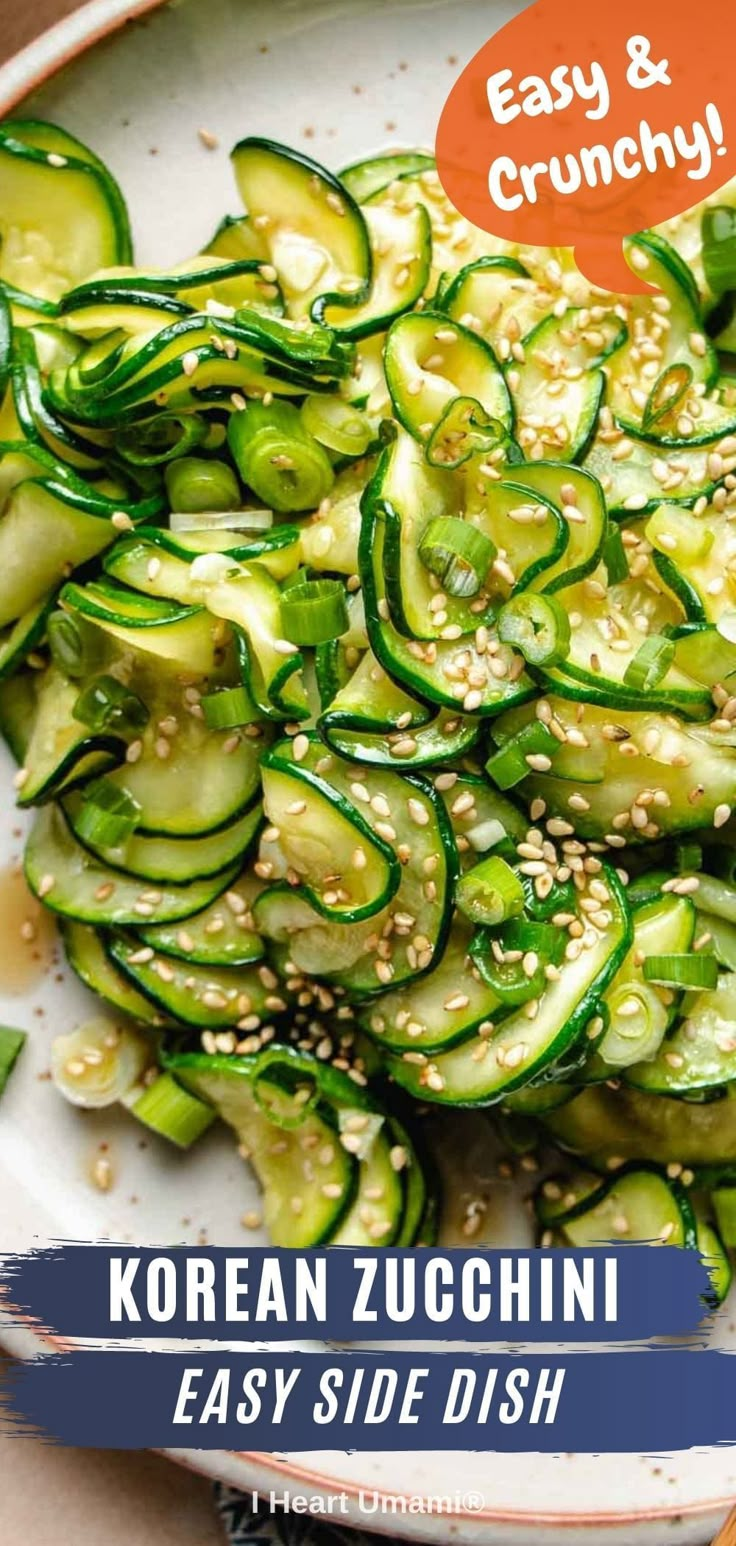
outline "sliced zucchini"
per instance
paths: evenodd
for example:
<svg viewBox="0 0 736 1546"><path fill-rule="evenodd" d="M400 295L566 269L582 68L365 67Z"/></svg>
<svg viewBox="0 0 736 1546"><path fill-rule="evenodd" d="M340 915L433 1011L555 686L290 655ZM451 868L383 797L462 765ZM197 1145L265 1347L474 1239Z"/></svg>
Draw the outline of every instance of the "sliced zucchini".
<svg viewBox="0 0 736 1546"><path fill-rule="evenodd" d="M301 1249L331 1240L354 1195L359 1165L340 1143L332 1108L324 1103L306 1112L298 1126L288 1126L269 1119L267 1101L276 1108L277 1118L293 1104L279 1082L269 1081L267 1066L255 1086L262 1092L259 1101L254 1094L254 1079L259 1069L256 1057L207 1057L197 1054L183 1054L169 1061L170 1072L188 1089L211 1104L236 1133L240 1150L249 1157L263 1192L264 1221L274 1245ZM296 1090L302 1065L295 1061Z"/></svg>
<svg viewBox="0 0 736 1546"><path fill-rule="evenodd" d="M214 877L179 885L169 884L153 889L100 863L78 844L58 807L48 805L39 811L26 846L24 863L26 877L31 890L53 911L76 920L105 927L178 920L199 912L229 887L238 867Z"/></svg>
<svg viewBox="0 0 736 1546"><path fill-rule="evenodd" d="M23 749L23 781L18 792L18 802L22 807L38 804L72 785L113 767L125 757L126 742L123 736L112 733L91 733L89 727L74 718L74 708L79 695L79 683L69 680L52 664L41 674L34 674L29 686L33 694L33 717L27 742Z"/></svg>
<svg viewBox="0 0 736 1546"><path fill-rule="evenodd" d="M358 340L383 332L395 317L411 310L426 288L431 266L431 225L423 205L416 205L412 210L404 211L368 206L363 211L371 248L372 281L369 297L347 315L342 307L320 306L318 316L327 326L336 326L344 336Z"/></svg>
<svg viewBox="0 0 736 1546"><path fill-rule="evenodd" d="M226 893L202 912L188 919L182 928L164 923L138 929L141 939L157 951L203 966L244 966L261 959L264 953L263 941L254 930L251 907L258 890L245 873L230 884Z"/></svg>
<svg viewBox="0 0 736 1546"><path fill-rule="evenodd" d="M231 157L238 188L250 219L267 246L269 261L275 268L291 315L297 317L311 316L321 321L327 306L339 309L348 328L352 319L344 310L358 306L367 298L372 277L370 244L364 217L349 191L325 169L307 157L265 139L250 137L237 143Z"/></svg>
<svg viewBox="0 0 736 1546"><path fill-rule="evenodd" d="M544 1122L556 1142L578 1154L584 1154L597 1169L606 1169L610 1162L629 1158L701 1168L727 1169L736 1163L736 1129L733 1087L729 1096L711 1101L695 1102L655 1095L624 1087L615 1090L602 1083L585 1089L572 1100L544 1116Z"/></svg>
<svg viewBox="0 0 736 1546"><path fill-rule="evenodd" d="M512 404L503 374L490 346L476 334L456 322L451 323L439 312L426 310L398 318L389 330L386 342L384 365L395 416L407 431L423 444L427 442L451 402L458 397L474 399L491 419L498 421L502 431L508 432L512 424Z"/></svg>
<svg viewBox="0 0 736 1546"><path fill-rule="evenodd" d="M407 1050L430 1054L443 1052L479 1032L481 1026L483 1038L491 1034L501 1004L497 995L469 969L468 955L469 933L456 925L440 962L428 976L418 983L409 982L383 995L377 1003L364 1009L359 1022L378 1044L393 1053L401 1053Z"/></svg>
<svg viewBox="0 0 736 1546"><path fill-rule="evenodd" d="M36 603L13 624L8 627L0 637L0 682L10 676L23 665L27 657L43 639L45 633L47 620L53 605L53 597L44 597Z"/></svg>
<svg viewBox="0 0 736 1546"><path fill-rule="evenodd" d="M395 153L387 152L352 164L340 172L340 181L358 203L362 203L397 179L435 169L435 159L430 153L416 150Z"/></svg>
<svg viewBox="0 0 736 1546"><path fill-rule="evenodd" d="M236 860L242 861L262 821L261 805L255 805L230 825L199 837L194 836L178 837L134 832L125 844L118 848L104 848L85 838L81 823L84 811L84 794L75 792L64 799L64 811L72 831L79 842L103 863L128 875L146 880L180 883L216 875L225 870L230 871Z"/></svg>
<svg viewBox="0 0 736 1546"><path fill-rule="evenodd" d="M576 1213L561 1224L567 1243L580 1248L617 1241L639 1241L653 1244L696 1248L695 1220L690 1204L682 1187L654 1169L636 1167L622 1172L591 1197L587 1209Z"/></svg>
<svg viewBox="0 0 736 1546"><path fill-rule="evenodd" d="M389 1059L390 1071L397 1082L421 1099L456 1105L488 1105L527 1083L558 1061L575 1042L595 1012L597 1001L620 965L631 941L631 925L624 894L616 875L607 870L606 883L611 900L606 907L611 920L603 929L590 925L594 941L563 965L558 979L549 983L540 998L534 1018L529 1018L524 1008L510 1012L490 1037L472 1036L455 1049L431 1057L411 1052Z"/></svg>
<svg viewBox="0 0 736 1546"><path fill-rule="evenodd" d="M56 301L64 290L103 265L130 261L130 233L124 202L116 183L102 164L85 146L61 129L31 120L6 121L0 132L0 279L42 298Z"/></svg>
<svg viewBox="0 0 736 1546"><path fill-rule="evenodd" d="M109 945L111 959L120 972L168 1019L197 1028L220 1029L242 1024L243 1030L251 1032L285 1013L291 1001L290 994L281 989L274 991L274 975L269 968L253 965L238 967L220 967L202 965L141 946L139 939L114 934Z"/></svg>
<svg viewBox="0 0 736 1546"><path fill-rule="evenodd" d="M609 1076L611 1065L620 1068L657 1056L668 1025L677 1011L679 1000L676 994L645 982L643 972L644 960L649 954L686 953L691 949L695 930L695 912L691 898L670 892L635 908L633 912L633 938L630 950L606 992L603 1002L607 1011L606 1029L596 1048L594 1062L603 1065L603 1076ZM637 1003L643 1006L636 1012Z"/></svg>
<svg viewBox="0 0 736 1546"><path fill-rule="evenodd" d="M63 943L68 961L75 973L88 988L114 1007L144 1025L158 1026L164 1023L164 1016L152 1004L117 968L105 947L104 939L96 929L69 919L63 919L60 926Z"/></svg>
<svg viewBox="0 0 736 1546"><path fill-rule="evenodd" d="M613 312L593 326L590 321L590 311L571 308L559 318L554 315L540 322L524 339L522 360L512 360L510 379L518 422L518 442L531 459L545 458L570 463L583 457L594 436L605 385L601 363L622 346L626 337L626 328Z"/></svg>
<svg viewBox="0 0 736 1546"><path fill-rule="evenodd" d="M59 599L63 607L94 624L122 646L150 655L165 663L172 663L182 670L206 677L214 674L220 661L224 632L202 606L193 607L171 603L153 595L145 596L104 579L81 586L71 582L64 586Z"/></svg>
<svg viewBox="0 0 736 1546"><path fill-rule="evenodd" d="M328 704L318 720L318 729L329 747L344 757L371 765L399 768L435 765L462 756L475 744L479 733L477 724L444 710L433 716L424 705L420 705L389 678L371 651L367 651L348 680L329 696Z"/></svg>

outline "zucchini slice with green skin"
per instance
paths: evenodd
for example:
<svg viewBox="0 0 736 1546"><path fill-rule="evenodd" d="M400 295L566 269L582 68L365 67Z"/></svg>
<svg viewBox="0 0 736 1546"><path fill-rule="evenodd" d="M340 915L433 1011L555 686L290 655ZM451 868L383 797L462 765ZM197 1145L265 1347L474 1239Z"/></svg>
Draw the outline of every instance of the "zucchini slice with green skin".
<svg viewBox="0 0 736 1546"><path fill-rule="evenodd" d="M717 917L713 914L698 910L697 915L697 936L705 934L709 936L708 944L720 964L729 972L736 972L736 923Z"/></svg>
<svg viewBox="0 0 736 1546"><path fill-rule="evenodd" d="M584 1214L606 1195L607 1184L598 1174L580 1169L570 1174L553 1175L541 1183L534 1197L534 1210L538 1222L543 1229L563 1228L567 1222L580 1214Z"/></svg>
<svg viewBox="0 0 736 1546"><path fill-rule="evenodd" d="M624 432L667 446L692 445L730 432L735 422L734 412L712 403L694 390L715 386L717 375L717 356L703 329L698 292L688 268L669 244L652 231L626 239L625 250L631 268L661 293L632 296L626 305L629 345L620 349L606 368L608 380L607 403ZM651 391L660 374L672 364L687 366L692 373L692 384L674 408L647 430L643 413ZM659 351L659 358L642 360L637 344L640 329ZM658 320L664 315L665 326Z"/></svg>
<svg viewBox="0 0 736 1546"><path fill-rule="evenodd" d="M246 1032L254 1030L287 1012L293 997L280 986L275 990L276 979L270 968L265 966L218 967L198 964L143 947L138 939L121 935L113 935L108 946L112 961L122 974L170 1020L199 1029L222 1029L238 1025Z"/></svg>
<svg viewBox="0 0 736 1546"><path fill-rule="evenodd" d="M697 1233L694 1213L684 1188L652 1167L635 1166L621 1171L590 1197L587 1209L575 1211L560 1223L567 1243L580 1248L617 1241L635 1241L697 1249Z"/></svg>
<svg viewBox="0 0 736 1546"><path fill-rule="evenodd" d="M199 912L227 889L238 870L237 866L214 877L178 885L170 883L152 890L146 883L103 865L77 843L60 809L49 804L39 811L25 848L24 869L31 891L53 911L69 918L103 927L178 920Z"/></svg>
<svg viewBox="0 0 736 1546"><path fill-rule="evenodd" d="M490 1035L501 1007L497 995L470 970L467 957L469 934L456 926L436 968L419 983L410 982L383 995L378 1002L364 1009L359 1021L380 1047L394 1054L409 1051L432 1054L445 1051L475 1035Z"/></svg>
<svg viewBox="0 0 736 1546"><path fill-rule="evenodd" d="M605 501L602 490L596 479L579 467L561 466L556 462L538 461L512 468L513 483L535 493L540 500L552 504L561 511L569 529L568 540L556 562L529 579L530 589L555 593L585 578L597 566L608 529ZM573 520L569 513L570 504L576 510L578 518Z"/></svg>
<svg viewBox="0 0 736 1546"><path fill-rule="evenodd" d="M33 725L35 684L34 675L30 669L21 671L0 681L0 733L12 757L20 769Z"/></svg>
<svg viewBox="0 0 736 1546"><path fill-rule="evenodd" d="M564 1105L544 1115L543 1120L555 1142L577 1154L581 1154L597 1169L605 1171L612 1160L632 1159L697 1168L731 1171L736 1163L736 1128L733 1086L728 1087L732 1093L712 1101L695 1102L646 1093L626 1086L613 1090L605 1084L596 1084L585 1089Z"/></svg>
<svg viewBox="0 0 736 1546"><path fill-rule="evenodd" d="M0 628L13 622L34 607L60 585L70 572L97 555L112 543L117 533L110 520L118 506L96 496L90 487L82 497L71 482L41 478L30 478L16 484L9 494L0 526Z"/></svg>
<svg viewBox="0 0 736 1546"><path fill-rule="evenodd" d="M592 1061L602 1077L610 1077L611 1066L619 1068L638 1062L641 1057L654 1058L669 1026L678 1013L681 995L645 982L643 971L644 958L649 954L688 953L692 947L695 930L695 911L691 898L668 892L638 906L633 906L631 894L629 900L633 908L633 938L631 948L605 994L602 1006L606 1011L607 1026L597 1045ZM633 996L634 1009L640 995L651 1008L644 1029L636 1013L628 1014L627 1000Z"/></svg>
<svg viewBox="0 0 736 1546"><path fill-rule="evenodd" d="M731 567L736 547L732 522L728 519L733 512L733 504L717 505L710 503L699 517L679 512L665 512L671 522L671 532L653 515L656 527L645 526L645 534L654 546L654 565L661 579L679 599L689 621L716 624L736 610L736 593L733 584ZM677 556L677 563L668 547L669 541L678 542L679 538L677 521L687 522L684 528L684 541L693 540L690 549Z"/></svg>
<svg viewBox="0 0 736 1546"><path fill-rule="evenodd" d="M637 688L626 681L626 672L647 634L669 634L683 619L679 605L664 591L658 593L653 581L628 579L619 584L606 586L604 573L593 574L592 581L564 589L565 608L574 620L567 657L549 667L540 667L538 672L552 690L614 709L626 707L677 713L694 720L707 720L712 716L713 702L709 689L693 681L675 659L656 685Z"/></svg>
<svg viewBox="0 0 736 1546"><path fill-rule="evenodd" d="M186 924L181 927L164 923L139 929L140 938L158 952L203 966L246 966L264 956L264 943L254 929L251 909L257 890L247 872L231 883L226 893L201 913L186 920Z"/></svg>
<svg viewBox="0 0 736 1546"><path fill-rule="evenodd" d="M389 823L396 836L387 840L400 862L399 886L386 908L359 923L326 922L311 904L308 895L271 888L257 899L253 909L257 929L276 940L288 940L290 957L299 969L323 974L356 994L376 993L430 971L443 954L448 931L457 859L452 833L440 796L423 776L345 764L311 742L309 756L317 758L325 785L335 785L370 825ZM281 861L281 875L285 869L277 844L261 843L261 859Z"/></svg>
<svg viewBox="0 0 736 1546"><path fill-rule="evenodd" d="M219 307L235 308L255 306L278 312L283 309L277 286L262 276L263 259L232 260L199 257L168 271L107 270L67 292L60 301L59 316L73 333L90 338L119 329L129 332L145 331L149 327L164 327L171 315L185 315L192 311L206 311L209 303Z"/></svg>
<svg viewBox="0 0 736 1546"><path fill-rule="evenodd" d="M261 711L274 718L305 718L310 712L301 677L303 658L297 649L281 638L281 600L278 585L262 564L250 561L246 569L227 554L207 553L189 560L176 556L171 544L136 540L122 543L111 558L110 569L148 597L170 597L193 610L204 605L213 627L226 621L236 626L246 637L247 686Z"/></svg>
<svg viewBox="0 0 736 1546"><path fill-rule="evenodd" d="M733 437L719 437L696 446L681 445L674 449L663 448L655 443L627 437L620 431L610 436L597 434L583 461L583 468L597 478L605 494L609 515L619 518L649 513L663 503L692 504L702 496L710 497L720 476L736 470L736 443L732 444ZM619 446L625 449L626 455L615 455Z"/></svg>
<svg viewBox="0 0 736 1546"><path fill-rule="evenodd" d="M340 182L358 203L363 203L397 179L435 169L436 164L432 153L415 150L395 153L389 152L356 162L345 168L339 174Z"/></svg>
<svg viewBox="0 0 736 1546"><path fill-rule="evenodd" d="M14 405L20 427L29 440L40 439L55 458L65 464L93 475L102 469L107 447L81 435L68 427L48 407L40 370L37 349L40 330L18 330L14 333L11 372Z"/></svg>
<svg viewBox="0 0 736 1546"><path fill-rule="evenodd" d="M383 821L368 801L361 805L355 795L358 766L342 763L317 742L311 742L303 758L297 762L292 755L292 742L281 742L267 752L261 763L265 815L275 832L273 845L286 867L298 877L301 889L314 909L335 922L360 922L384 909L398 890L401 867L392 847L396 835L388 820L388 803ZM390 790L392 775L374 774L365 787L377 791L388 781ZM329 777L320 776L324 762L329 763Z"/></svg>
<svg viewBox="0 0 736 1546"><path fill-rule="evenodd" d="M382 1129L375 1136L367 1156L359 1164L358 1187L354 1202L331 1237L330 1243L337 1246L367 1247L386 1246L396 1243L402 1228L404 1212L404 1185L402 1176L392 1165L393 1148L389 1137Z"/></svg>
<svg viewBox="0 0 736 1546"><path fill-rule="evenodd" d="M697 1250L703 1259L709 1274L714 1305L718 1306L724 1302L728 1296L733 1278L733 1270L729 1254L718 1230L710 1220L703 1216L702 1207L695 1206L694 1210L695 1216Z"/></svg>
<svg viewBox="0 0 736 1546"><path fill-rule="evenodd" d="M491 347L475 333L456 322L450 323L442 313L428 310L399 317L390 327L386 341L384 367L395 416L406 430L417 440L425 445L450 403L459 396L476 400L489 417L498 421L504 431L510 431L513 420L513 406L502 371Z"/></svg>
<svg viewBox="0 0 736 1546"><path fill-rule="evenodd" d="M136 540L120 539L104 561L105 571L113 577L135 588L145 589L148 582L147 565L157 552L172 555L190 564L196 557L210 553L222 553L232 558L234 564L257 562L278 581L293 573L299 565L301 539L302 535L296 526L281 525L261 534L244 533L218 528L178 532L146 526L137 528Z"/></svg>
<svg viewBox="0 0 736 1546"><path fill-rule="evenodd" d="M156 1027L165 1023L165 1018L143 994L139 993L112 961L105 946L105 940L98 930L70 919L62 919L60 925L62 939L67 959L74 972L87 987L111 1005L141 1024Z"/></svg>
<svg viewBox="0 0 736 1546"><path fill-rule="evenodd" d="M180 883L216 875L225 870L230 871L236 859L242 862L262 821L262 808L258 803L230 825L200 836L175 837L134 832L125 844L118 848L103 848L84 838L80 825L84 807L83 794L75 792L64 798L64 811L72 831L79 842L103 863L128 875L146 880Z"/></svg>
<svg viewBox="0 0 736 1546"><path fill-rule="evenodd" d="M528 824L521 812L484 777L476 774L464 772L437 776L435 783L445 806L452 827L462 872L493 850L512 862L517 863L517 845L527 836Z"/></svg>
<svg viewBox="0 0 736 1546"><path fill-rule="evenodd" d="M511 256L491 255L476 260L450 275L438 290L433 304L451 318L485 338L502 361L507 360L512 353L512 345L533 331L548 314L548 297L521 262Z"/></svg>
<svg viewBox="0 0 736 1546"><path fill-rule="evenodd" d="M167 1061L167 1067L184 1087L214 1106L219 1116L235 1130L241 1152L247 1153L262 1189L264 1221L274 1245L302 1249L330 1241L349 1207L357 1185L359 1164L340 1143L333 1108L323 1100L307 1111L299 1126L281 1126L272 1121L253 1095L254 1079L260 1066L256 1057L206 1057L200 1054L182 1054ZM259 1076L273 1102L288 1095L277 1082L268 1082L268 1068ZM295 1080L302 1070L295 1058ZM305 1079L312 1073L307 1065Z"/></svg>
<svg viewBox="0 0 736 1546"><path fill-rule="evenodd" d="M250 137L237 143L231 154L235 180L249 216L267 246L269 261L276 270L291 315L321 320L327 307L339 308L348 327L352 319L344 310L360 305L368 296L372 274L370 244L365 219L350 192L330 173L309 158L266 139Z"/></svg>
<svg viewBox="0 0 736 1546"><path fill-rule="evenodd" d="M129 262L131 254L130 232L124 201L115 181L95 155L63 130L31 120L10 120L0 129L0 247L0 278L43 299L56 301L65 289L104 265Z"/></svg>
<svg viewBox="0 0 736 1546"><path fill-rule="evenodd" d="M155 713L140 738L141 756L108 774L109 780L130 795L141 808L137 834L192 840L208 837L237 823L253 803L258 787L258 765L264 742L246 735L236 737L227 731L208 731L202 720L187 713L180 696L160 698L161 712ZM173 712L178 718L179 728L166 758L161 757L159 722Z"/></svg>
<svg viewBox="0 0 736 1546"><path fill-rule="evenodd" d="M44 638L48 617L53 607L54 596L43 598L32 606L0 635L0 682L12 675L23 665L27 657Z"/></svg>
<svg viewBox="0 0 736 1546"><path fill-rule="evenodd" d="M126 740L113 732L95 733L73 717L74 706L79 695L79 683L70 681L51 664L43 674L34 673L29 685L34 705L27 743L23 747L23 777L17 796L18 804L23 807L38 804L95 775L113 768L125 757Z"/></svg>
<svg viewBox="0 0 736 1546"><path fill-rule="evenodd" d="M474 722L445 711L432 715L429 709L406 694L384 671L371 651L367 651L350 677L329 699L327 707L318 718L317 728L328 746L343 757L370 765L398 769L436 765L464 755L478 741L479 727Z"/></svg>
<svg viewBox="0 0 736 1546"><path fill-rule="evenodd" d="M390 1072L397 1082L419 1099L464 1106L493 1104L555 1064L574 1043L596 1011L596 1003L618 968L631 942L631 923L623 890L613 870L604 873L610 899L607 908L612 921L603 929L593 929L596 941L562 966L558 980L550 982L538 1002L537 1014L530 1020L524 1008L510 1012L490 1037L471 1036L455 1049L432 1057L411 1053L389 1059Z"/></svg>
<svg viewBox="0 0 736 1546"><path fill-rule="evenodd" d="M572 819L579 837L604 841L614 848L678 832L712 827L716 808L733 803L736 751L729 738L705 725L680 723L671 716L653 712L603 708L587 702L581 717L579 705L552 694L548 696L553 715L566 734L571 728L584 736L587 747L562 745L549 773L530 772L519 789L526 799L545 798L548 815ZM534 716L526 708L510 712L494 725L494 736L501 744ZM594 768L599 761L601 770L597 783L574 778L576 765L583 772L590 762ZM562 766L567 770L564 781L559 775ZM645 793L644 806L635 803ZM621 754L622 745L631 748ZM645 814L633 816L634 809Z"/></svg>
<svg viewBox="0 0 736 1546"><path fill-rule="evenodd" d="M480 638L484 648L480 653L476 636L424 642L403 637L391 622L385 590L384 551L387 529L396 519L391 507L382 500L382 468L381 464L364 497L359 563L364 596L367 632L373 652L384 669L414 696L456 711L474 690L472 713L480 717L497 714L514 703L523 702L533 694L532 684L524 669L523 659L507 646L500 646L490 657L487 653L487 637ZM470 671L485 677L482 690L470 688ZM467 688L461 701L456 690L466 679ZM466 669L466 654L470 656L470 667ZM490 669L490 659L497 663Z"/></svg>
<svg viewBox="0 0 736 1546"><path fill-rule="evenodd" d="M431 225L426 210L419 204L409 211L398 211L379 206L367 206L363 211L371 246L372 278L370 296L347 316L342 308L319 306L320 321L339 330L341 335L357 341L384 331L395 317L409 311L423 294L428 282L431 263Z"/></svg>
<svg viewBox="0 0 736 1546"><path fill-rule="evenodd" d="M200 676L214 675L220 660L222 629L219 638L215 621L202 606L179 605L152 595L144 595L102 578L82 586L70 583L63 587L59 599L62 607L93 623L121 645Z"/></svg>
<svg viewBox="0 0 736 1546"><path fill-rule="evenodd" d="M222 218L209 242L203 249L203 256L213 256L235 261L255 260L260 263L268 261L268 249L264 239L247 215L227 215Z"/></svg>
<svg viewBox="0 0 736 1546"><path fill-rule="evenodd" d="M716 989L688 996L682 1021L664 1041L654 1059L636 1064L625 1071L626 1082L636 1088L651 1094L696 1098L699 1092L710 1094L736 1078L736 974L721 974Z"/></svg>
<svg viewBox="0 0 736 1546"><path fill-rule="evenodd" d="M544 457L569 464L583 457L594 436L605 388L605 377L599 365L620 348L626 339L626 328L614 312L592 327L589 311L571 308L559 318L553 315L538 323L524 340L521 360L511 359L508 377L518 421L517 435L522 449L533 459Z"/></svg>

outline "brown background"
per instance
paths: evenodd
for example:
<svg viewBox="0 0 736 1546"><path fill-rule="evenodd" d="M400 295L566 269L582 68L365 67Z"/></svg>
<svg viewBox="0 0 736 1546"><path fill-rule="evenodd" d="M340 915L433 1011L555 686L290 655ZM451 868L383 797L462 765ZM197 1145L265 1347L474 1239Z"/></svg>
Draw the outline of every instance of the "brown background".
<svg viewBox="0 0 736 1546"><path fill-rule="evenodd" d="M48 27L77 8L79 0L0 0L0 61L10 57Z"/></svg>

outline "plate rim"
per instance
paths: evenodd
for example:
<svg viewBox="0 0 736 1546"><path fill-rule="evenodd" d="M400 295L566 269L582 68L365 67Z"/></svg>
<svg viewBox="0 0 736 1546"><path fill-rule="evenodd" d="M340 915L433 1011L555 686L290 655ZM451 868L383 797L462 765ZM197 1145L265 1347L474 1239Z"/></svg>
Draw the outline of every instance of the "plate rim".
<svg viewBox="0 0 736 1546"><path fill-rule="evenodd" d="M34 90L90 49L125 26L170 3L170 0L90 0L57 22L0 65L0 118L6 117ZM674 1515L689 1519L716 1517L726 1513L736 1501L734 1494L721 1498L693 1503L680 1502L676 1508L653 1507L620 1511L537 1511L484 1508L470 1512L449 1511L436 1516L452 1527L470 1523L563 1529L571 1533L588 1528L607 1529L672 1520ZM247 1488L266 1472L266 1485L272 1478L292 1479L325 1494L344 1494L357 1501L365 1486L288 1461L275 1461L272 1452L162 1449L158 1452L188 1469ZM54 1339L38 1335L20 1316L13 1325L0 1325L0 1342L13 1356L32 1357L40 1345L55 1346ZM401 1535L411 1516L392 1515L392 1533ZM369 1490L380 1499L411 1495L383 1492L379 1486ZM242 1462L246 1471L241 1480L232 1474L235 1463Z"/></svg>

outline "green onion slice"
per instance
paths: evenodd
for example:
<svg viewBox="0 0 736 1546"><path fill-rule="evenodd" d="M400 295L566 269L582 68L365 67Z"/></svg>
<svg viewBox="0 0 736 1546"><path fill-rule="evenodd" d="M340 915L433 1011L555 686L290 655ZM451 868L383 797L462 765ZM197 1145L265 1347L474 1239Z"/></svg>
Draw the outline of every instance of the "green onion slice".
<svg viewBox="0 0 736 1546"><path fill-rule="evenodd" d="M715 955L702 953L649 955L643 962L643 974L646 981L662 986L692 990L714 989L718 984L718 967Z"/></svg>
<svg viewBox="0 0 736 1546"><path fill-rule="evenodd" d="M676 647L674 641L661 635L650 634L644 640L626 667L623 679L625 685L637 690L646 690L656 687L666 675L674 659Z"/></svg>
<svg viewBox="0 0 736 1546"><path fill-rule="evenodd" d="M460 517L447 516L433 518L427 525L419 545L419 556L425 567L439 579L443 588L448 594L458 597L469 597L477 594L481 588L497 550L494 543L485 533Z"/></svg>
<svg viewBox="0 0 736 1546"><path fill-rule="evenodd" d="M243 685L220 689L202 698L201 703L205 723L209 729L216 730L234 728L252 723L259 718L259 712Z"/></svg>
<svg viewBox="0 0 736 1546"><path fill-rule="evenodd" d="M113 728L121 730L140 730L146 725L150 716L145 703L134 693L111 675L104 674L96 677L81 691L72 708L73 717L97 733Z"/></svg>
<svg viewBox="0 0 736 1546"><path fill-rule="evenodd" d="M502 606L498 616L497 628L500 640L516 648L530 664L540 666L556 664L568 656L570 643L570 625L568 615L560 601L555 597L526 592L513 598Z"/></svg>
<svg viewBox="0 0 736 1546"><path fill-rule="evenodd" d="M607 997L609 1024L598 1048L601 1058L610 1065L621 1068L655 1056L666 1032L668 1020L667 1010L654 989L645 982L628 981L611 990Z"/></svg>
<svg viewBox="0 0 736 1546"><path fill-rule="evenodd" d="M520 1006L544 992L545 983L544 964L540 959L532 966L528 959L525 966L523 953L515 947L507 946L505 937L497 940L485 929L480 929L474 934L469 946L469 955L484 981L496 994L501 1004L511 1007ZM512 960L498 959L497 951L506 953L507 948L511 952Z"/></svg>
<svg viewBox="0 0 736 1546"><path fill-rule="evenodd" d="M293 1066L277 1051L262 1057L253 1077L252 1086L253 1097L269 1120L286 1130L301 1126L309 1113L317 1103L319 1096L318 1084L312 1073L300 1067Z"/></svg>
<svg viewBox="0 0 736 1546"><path fill-rule="evenodd" d="M171 509L177 513L196 514L213 511L236 511L242 502L237 478L229 465L221 460L182 456L168 463L165 472L166 487Z"/></svg>
<svg viewBox="0 0 736 1546"><path fill-rule="evenodd" d="M683 842L677 846L677 863L678 871L682 874L699 873L703 867L703 850L701 845L693 842Z"/></svg>
<svg viewBox="0 0 736 1546"><path fill-rule="evenodd" d="M290 587L281 595L281 626L284 637L291 643L297 645L314 645L327 642L338 637L347 631L349 624L344 585L336 579L307 581Z"/></svg>
<svg viewBox="0 0 736 1546"><path fill-rule="evenodd" d="M211 1125L215 1118L214 1109L185 1089L167 1072L155 1079L130 1107L131 1114L147 1127L182 1149L188 1149Z"/></svg>
<svg viewBox="0 0 736 1546"><path fill-rule="evenodd" d="M279 512L296 512L316 509L329 494L334 481L333 468L325 449L306 429L299 411L294 405L280 402L267 406L254 402L232 414L228 425L228 443L242 479L263 502Z"/></svg>
<svg viewBox="0 0 736 1546"><path fill-rule="evenodd" d="M102 635L94 626L59 609L50 614L47 624L47 638L52 659L59 669L68 677L74 678L88 676L101 662L104 647Z"/></svg>
<svg viewBox="0 0 736 1546"><path fill-rule="evenodd" d="M474 454L489 454L500 446L505 447L510 443L509 432L501 421L489 416L478 400L471 397L459 396L450 401L431 434L425 449L426 461L434 467L455 468L463 464Z"/></svg>
<svg viewBox="0 0 736 1546"><path fill-rule="evenodd" d="M309 434L322 445L341 456L358 457L364 453L375 437L373 429L368 419L356 409L338 396L315 394L306 397L301 408L302 421Z"/></svg>
<svg viewBox="0 0 736 1546"><path fill-rule="evenodd" d="M616 526L610 526L602 551L602 559L606 567L609 585L618 584L629 579L629 569L620 529Z"/></svg>
<svg viewBox="0 0 736 1546"><path fill-rule="evenodd" d="M85 786L77 824L77 831L80 838L94 847L112 849L123 846L135 830L140 818L141 808L137 801L126 791L103 777Z"/></svg>
<svg viewBox="0 0 736 1546"><path fill-rule="evenodd" d="M459 909L471 922L491 926L496 926L519 914L524 908L524 888L519 876L503 859L497 856L491 856L475 866L460 878L456 890L455 900Z"/></svg>
<svg viewBox="0 0 736 1546"><path fill-rule="evenodd" d="M0 1026L0 1094L3 1093L17 1058L27 1038L26 1032L8 1026Z"/></svg>
<svg viewBox="0 0 736 1546"><path fill-rule="evenodd" d="M703 214L701 224L703 268L708 286L717 295L736 288L736 211L728 206L717 205L706 209Z"/></svg>
<svg viewBox="0 0 736 1546"><path fill-rule="evenodd" d="M539 721L533 721L508 740L486 763L486 770L493 781L501 790L512 788L531 773L549 771L542 763L536 767L527 761L528 757L539 757L551 760L559 744L546 726Z"/></svg>
<svg viewBox="0 0 736 1546"><path fill-rule="evenodd" d="M653 428L661 419L675 410L687 392L693 380L693 372L690 366L682 363L668 366L656 379L647 399L642 415L642 428L645 432Z"/></svg>

